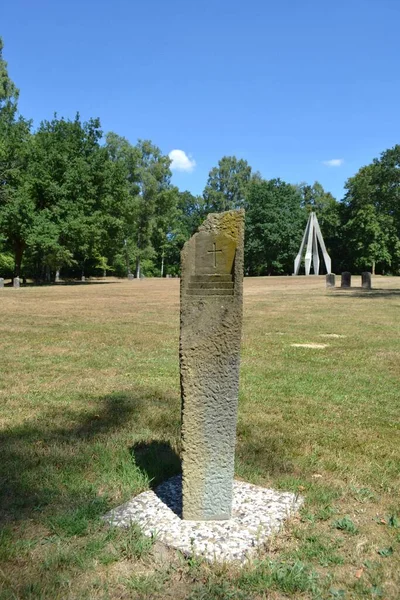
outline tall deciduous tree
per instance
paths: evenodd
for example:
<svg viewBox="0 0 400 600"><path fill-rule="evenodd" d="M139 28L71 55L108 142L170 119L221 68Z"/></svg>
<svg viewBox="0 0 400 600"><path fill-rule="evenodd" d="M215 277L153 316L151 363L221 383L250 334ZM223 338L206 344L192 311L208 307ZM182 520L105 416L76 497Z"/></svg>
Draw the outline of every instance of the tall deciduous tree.
<svg viewBox="0 0 400 600"><path fill-rule="evenodd" d="M22 258L25 247L26 235L32 219L32 208L24 193L24 181L29 157L28 144L30 133L30 123L17 114L17 105L19 93L17 88L8 75L7 64L3 58L3 43L0 37L0 228L6 241L6 245L13 251L15 264L14 275L19 275ZM25 234L21 234L21 228L25 229Z"/></svg>
<svg viewBox="0 0 400 600"><path fill-rule="evenodd" d="M369 165L362 167L355 176L349 179L346 183L347 192L344 201L344 219L345 244L351 251L348 261L352 260L356 267L363 268L371 268L374 272L376 264L381 271L391 270L399 273L400 266L400 144L380 154L380 158L375 160Z"/></svg>
<svg viewBox="0 0 400 600"><path fill-rule="evenodd" d="M126 249L129 263L130 257L134 256L136 277L140 277L141 263L144 259L154 258L156 253L152 243L156 228L167 234L166 220L173 209L176 195L171 188L170 182L171 174L169 157L162 154L159 148L147 140L140 140L134 147L124 138L110 132L107 136L107 145L108 151L113 160L122 164L124 169L129 193L124 207L125 215L125 229Z"/></svg>
<svg viewBox="0 0 400 600"><path fill-rule="evenodd" d="M288 274L293 272L293 262L299 247L307 218L307 213L301 206L302 199L299 190L294 186L277 179L267 181L258 180L251 183L246 204L245 266L247 273L251 275L263 275Z"/></svg>
<svg viewBox="0 0 400 600"><path fill-rule="evenodd" d="M206 213L211 212L218 212L240 208L244 206L248 187L251 180L251 168L246 160L238 159L234 156L225 156L219 162L217 167L215 167L210 171L207 183L203 193L205 204L204 209Z"/></svg>
<svg viewBox="0 0 400 600"><path fill-rule="evenodd" d="M27 261L30 273L37 278L43 278L51 271L59 270L63 266L79 265L82 272L88 264L98 263L100 257L110 254L112 248L122 236L122 222L120 210L126 184L118 169L109 159L107 149L100 145L102 133L97 118L82 124L78 114L73 121L56 118L42 122L30 143L30 158L23 190L24 197L31 208L31 219L28 231L20 228L27 252Z"/></svg>

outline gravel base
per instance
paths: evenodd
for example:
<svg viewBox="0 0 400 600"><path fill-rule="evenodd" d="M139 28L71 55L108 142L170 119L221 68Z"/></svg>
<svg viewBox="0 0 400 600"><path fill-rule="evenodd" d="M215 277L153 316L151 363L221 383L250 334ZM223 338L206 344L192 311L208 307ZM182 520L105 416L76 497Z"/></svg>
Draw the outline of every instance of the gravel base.
<svg viewBox="0 0 400 600"><path fill-rule="evenodd" d="M147 491L137 496L130 501L111 511L102 518L114 526L129 527L132 522L138 524L145 535L155 536L157 540L190 556L198 556L210 561L226 562L235 561L244 562L255 554L258 548L262 546L268 537L279 530L284 520L296 513L303 502L303 498L291 493L258 487L241 481L234 481L233 494L232 519L224 521L190 521L181 519L182 501L181 492L182 484L180 475L163 482L155 491Z"/></svg>

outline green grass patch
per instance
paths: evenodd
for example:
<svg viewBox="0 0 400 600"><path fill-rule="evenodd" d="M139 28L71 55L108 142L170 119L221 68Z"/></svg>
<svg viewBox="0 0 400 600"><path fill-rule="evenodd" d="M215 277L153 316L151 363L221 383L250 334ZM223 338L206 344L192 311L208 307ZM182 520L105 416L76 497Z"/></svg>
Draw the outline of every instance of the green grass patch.
<svg viewBox="0 0 400 600"><path fill-rule="evenodd" d="M108 527L100 518L107 511L180 471L180 400L178 350L179 324L179 288L177 280L145 280L137 286L126 283L20 289L17 297L12 289L2 289L0 308L0 449L0 599L120 599L130 598L269 598L379 598L398 600L400 585L398 559L400 550L399 515L396 499L400 496L400 406L399 295L384 290L400 289L400 279L376 278L379 295L325 290L324 278L246 278L236 463L236 476L249 482L302 495L306 501L300 515L266 545L254 565L213 567L198 559L185 559L172 552L160 553L159 545L133 528L125 530ZM291 343L322 343L329 344L325 349L293 348Z"/></svg>

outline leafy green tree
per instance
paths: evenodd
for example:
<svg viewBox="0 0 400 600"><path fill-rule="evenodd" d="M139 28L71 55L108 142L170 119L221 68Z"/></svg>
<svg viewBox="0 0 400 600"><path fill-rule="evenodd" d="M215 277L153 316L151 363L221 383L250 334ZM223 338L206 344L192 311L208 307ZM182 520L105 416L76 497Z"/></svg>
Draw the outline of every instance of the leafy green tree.
<svg viewBox="0 0 400 600"><path fill-rule="evenodd" d="M83 124L78 116L72 121L55 117L50 121L44 121L25 146L29 158L25 172L23 185L19 187L12 206L13 210L9 219L8 236L19 239L26 254L26 271L36 279L49 279L51 272L58 271L63 267L78 267L83 274L85 267L96 268L99 256L107 257L114 254L121 243L123 235L123 222L121 210L126 192L126 182L119 165L110 160L107 149L100 145L102 134L99 121L94 118ZM16 218L16 210L20 206L21 218Z"/></svg>
<svg viewBox="0 0 400 600"><path fill-rule="evenodd" d="M250 275L262 275L291 274L293 270L293 263L301 241L307 218L307 213L301 205L302 199L299 190L277 178L272 180L257 180L252 182L249 188L246 206L245 264L246 273Z"/></svg>
<svg viewBox="0 0 400 600"><path fill-rule="evenodd" d="M17 112L17 107L19 92L14 83L9 77L7 63L3 57L3 50L4 46L2 38L0 36L0 119L4 122L13 122Z"/></svg>
<svg viewBox="0 0 400 600"><path fill-rule="evenodd" d="M128 194L123 208L124 214L126 249L129 267L133 258L135 262L136 277L140 276L142 260L146 260L149 269L149 262L158 256L153 244L157 229L167 235L166 221L173 210L176 194L171 188L170 180L171 176L169 157L162 154L159 148L147 140L140 140L134 147L124 138L114 133L109 133L106 138L108 152L113 161L121 164L124 170L128 188Z"/></svg>
<svg viewBox="0 0 400 600"><path fill-rule="evenodd" d="M5 245L14 253L14 275L19 275L23 253L25 249L25 241L32 219L32 207L24 192L24 183L29 155L27 148L30 135L30 122L17 115L17 107L19 92L15 85L9 77L8 73L7 64L3 58L3 43L0 37L0 230L5 238ZM21 234L23 229L26 234Z"/></svg>
<svg viewBox="0 0 400 600"><path fill-rule="evenodd" d="M356 175L349 179L346 183L347 192L344 201L343 215L344 227L344 244L351 254L348 258L348 262L352 262L358 268L371 268L374 273L376 266L383 272L389 269L397 273L400 269L399 241L400 237L400 144L380 154L380 159L374 159L372 163L361 168Z"/></svg>
<svg viewBox="0 0 400 600"><path fill-rule="evenodd" d="M218 212L240 208L244 206L248 187L251 180L251 168L247 162L242 159L238 159L234 156L225 156L219 161L218 166L213 168L209 174L207 183L203 193L204 199L204 210L206 214L210 212Z"/></svg>
<svg viewBox="0 0 400 600"><path fill-rule="evenodd" d="M398 264L400 257L400 241L397 236L393 224L393 220L391 216L383 214L379 214L376 209L372 204L365 204L352 214L351 217L344 226L346 242L353 252L351 257L355 266L361 270L372 270L373 274L375 273L376 264L381 264L384 270L386 266L391 267L393 262Z"/></svg>
<svg viewBox="0 0 400 600"><path fill-rule="evenodd" d="M301 204L308 212L312 211L316 213L322 231L325 236L329 236L340 224L340 220L337 200L333 196L330 192L326 192L321 184L316 181L312 186L304 183L297 186L302 196L302 202Z"/></svg>
<svg viewBox="0 0 400 600"><path fill-rule="evenodd" d="M163 273L178 274L180 269L180 253L184 244L198 228L204 218L204 199L200 196L195 196L188 191L180 192L175 187L175 204L168 217L168 229L163 228L163 246L164 266ZM157 249L158 245L155 241L154 245Z"/></svg>

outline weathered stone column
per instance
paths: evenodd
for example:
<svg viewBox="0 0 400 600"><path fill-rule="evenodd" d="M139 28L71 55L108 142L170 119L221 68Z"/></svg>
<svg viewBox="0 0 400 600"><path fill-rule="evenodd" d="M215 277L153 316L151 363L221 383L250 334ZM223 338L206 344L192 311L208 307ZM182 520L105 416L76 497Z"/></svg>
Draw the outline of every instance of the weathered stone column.
<svg viewBox="0 0 400 600"><path fill-rule="evenodd" d="M334 273L330 273L326 275L326 287L328 288L335 287L335 275Z"/></svg>
<svg viewBox="0 0 400 600"><path fill-rule="evenodd" d="M0 278L0 288L4 288L4 278Z"/></svg>
<svg viewBox="0 0 400 600"><path fill-rule="evenodd" d="M231 514L238 397L240 349L242 319L244 211L230 211L217 214L210 214L199 229L185 245L181 254L181 315L180 338L180 366L182 401L182 420L183 518L191 520L217 520L230 518Z"/></svg>
<svg viewBox="0 0 400 600"><path fill-rule="evenodd" d="M362 288L367 289L371 289L372 287L372 280L371 273L369 272L364 272L361 274L362 284Z"/></svg>
<svg viewBox="0 0 400 600"><path fill-rule="evenodd" d="M19 277L15 277L13 280L13 287L16 288L20 288L20 279Z"/></svg>
<svg viewBox="0 0 400 600"><path fill-rule="evenodd" d="M351 273L349 272L343 272L341 275L341 287L344 288L350 288L351 286Z"/></svg>

